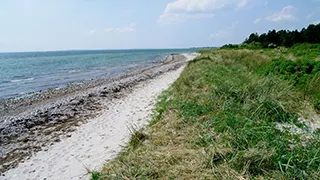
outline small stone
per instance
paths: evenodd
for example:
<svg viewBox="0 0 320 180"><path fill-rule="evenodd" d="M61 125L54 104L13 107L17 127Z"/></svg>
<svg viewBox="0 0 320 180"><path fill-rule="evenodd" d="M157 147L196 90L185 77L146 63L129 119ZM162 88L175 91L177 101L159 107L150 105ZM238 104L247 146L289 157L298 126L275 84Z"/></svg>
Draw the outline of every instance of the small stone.
<svg viewBox="0 0 320 180"><path fill-rule="evenodd" d="M37 170L33 170L28 173L33 173Z"/></svg>

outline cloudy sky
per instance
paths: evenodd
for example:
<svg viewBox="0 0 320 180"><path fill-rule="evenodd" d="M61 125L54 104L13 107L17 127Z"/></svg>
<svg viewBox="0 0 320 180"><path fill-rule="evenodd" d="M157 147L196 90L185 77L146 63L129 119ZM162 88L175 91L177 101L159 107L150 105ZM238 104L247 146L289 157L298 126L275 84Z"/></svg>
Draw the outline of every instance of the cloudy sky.
<svg viewBox="0 0 320 180"><path fill-rule="evenodd" d="M227 43L240 43L252 32L262 33L270 29L299 29L313 23L320 23L320 0L190 0L71 0L0 0L0 52L17 51L37 51L60 50L89 49L130 49L153 48L180 48L204 46L220 46Z"/></svg>

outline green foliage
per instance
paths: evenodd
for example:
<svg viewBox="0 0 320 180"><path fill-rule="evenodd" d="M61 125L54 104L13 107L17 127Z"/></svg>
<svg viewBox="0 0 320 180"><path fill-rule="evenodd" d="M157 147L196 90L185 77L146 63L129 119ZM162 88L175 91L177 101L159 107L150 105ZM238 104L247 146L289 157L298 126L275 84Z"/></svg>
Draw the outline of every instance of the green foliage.
<svg viewBox="0 0 320 180"><path fill-rule="evenodd" d="M248 49L261 49L262 47L262 46L260 42L252 42L250 43L246 44L248 43L243 43L242 46L243 48Z"/></svg>
<svg viewBox="0 0 320 180"><path fill-rule="evenodd" d="M278 31L274 30L270 30L268 33L264 33L260 35L256 34L258 33L253 33L243 42L246 43L259 42L264 48L280 46L290 47L298 43L320 43L320 24L316 25L310 24L307 29L303 28L300 32L297 30L293 31L283 30ZM272 44L275 46L270 46Z"/></svg>
<svg viewBox="0 0 320 180"><path fill-rule="evenodd" d="M261 43L259 42L249 42L251 43L235 44L227 44L221 47L220 49L250 49L254 50L257 49L261 49L262 47Z"/></svg>
<svg viewBox="0 0 320 180"><path fill-rule="evenodd" d="M128 144L128 148L132 149L133 150L140 146L142 142L146 140L148 137L144 132L143 134L142 130L137 130L133 128L132 128L131 132L131 136Z"/></svg>
<svg viewBox="0 0 320 180"><path fill-rule="evenodd" d="M304 88L313 76L319 72L320 72L320 63L319 61L311 60L299 60L295 61L287 60L273 60L264 70L266 74L268 74L273 73L273 74L282 76L284 79L288 80L292 80L294 83L294 85L300 88Z"/></svg>
<svg viewBox="0 0 320 180"><path fill-rule="evenodd" d="M101 174L100 172L94 171L92 172L91 173L91 180L100 180Z"/></svg>
<svg viewBox="0 0 320 180"><path fill-rule="evenodd" d="M302 44L296 44L289 49L290 52L294 55L298 57L303 59L304 60L311 59L315 59L320 60L318 59L320 56L320 44L312 44L304 43Z"/></svg>
<svg viewBox="0 0 320 180"><path fill-rule="evenodd" d="M239 49L240 47L240 45L236 44L227 44L223 46L222 45L221 49Z"/></svg>
<svg viewBox="0 0 320 180"><path fill-rule="evenodd" d="M311 97L312 101L312 103L316 109L320 112L320 72L318 72L310 79L307 85L306 91L305 91L307 95Z"/></svg>
<svg viewBox="0 0 320 180"><path fill-rule="evenodd" d="M149 127L148 140L142 143L140 135L134 135L130 141L129 148L103 170L104 179L245 179L320 179L320 173L320 131L313 132L311 136L306 138L305 134L292 133L290 128L281 129L276 126L286 124L296 127L306 127L298 121L298 112L303 111L304 95L316 94L320 88L320 77L317 72L318 62L309 60L299 57L300 61L272 60L268 55L277 52L284 56L294 51L298 53L299 47L295 49L279 49L263 51L259 50L201 50L202 55L189 63L177 81L161 96L155 109L154 119ZM304 73L305 79L296 79L297 72Z"/></svg>
<svg viewBox="0 0 320 180"><path fill-rule="evenodd" d="M320 156L319 152L320 144L318 140L310 141L306 146L299 135L293 135L288 132L283 132L275 128L274 122L282 122L292 123L298 125L295 107L290 103L299 104L299 97L295 97L297 94L292 86L272 75L267 75L264 77L246 70L247 63L246 56L243 56L239 53L233 55L241 59L236 60L231 64L218 63L213 60L208 61L208 57L198 58L196 62L190 64L179 80L175 83L173 91L174 97L178 100L174 106L180 114L181 118L189 120L188 123L192 122L196 119L212 119L204 122L205 127L213 127L207 132L199 132L198 138L191 142L198 147L208 147L217 143L227 143L232 150L224 159L235 169L241 173L246 166L247 168L246 173L250 174L252 178L261 176L272 178L279 177L291 179L302 179L311 178L318 175L319 171L318 166L320 162ZM307 74L313 73L313 68L317 67L317 63L296 61L296 63L301 66L295 69L295 62L284 61L278 62L273 61L272 65L276 64L282 68L274 70L275 72L284 73L295 73L299 70ZM201 97L197 94L202 90ZM251 62L255 65L254 61Z"/></svg>
<svg viewBox="0 0 320 180"><path fill-rule="evenodd" d="M149 126L151 126L155 124L160 120L161 120L163 113L167 110L168 100L168 91L166 90L165 92L164 90L158 98L158 100L154 109L153 110L153 116L151 121L149 122Z"/></svg>
<svg viewBox="0 0 320 180"><path fill-rule="evenodd" d="M303 91L305 97L309 95L312 99L314 107L318 110L320 110L320 73L319 75L320 69L320 61L310 60L299 60L295 61L287 60L275 60L265 67L263 69L265 75L272 74L279 76L284 79L292 82L294 86Z"/></svg>

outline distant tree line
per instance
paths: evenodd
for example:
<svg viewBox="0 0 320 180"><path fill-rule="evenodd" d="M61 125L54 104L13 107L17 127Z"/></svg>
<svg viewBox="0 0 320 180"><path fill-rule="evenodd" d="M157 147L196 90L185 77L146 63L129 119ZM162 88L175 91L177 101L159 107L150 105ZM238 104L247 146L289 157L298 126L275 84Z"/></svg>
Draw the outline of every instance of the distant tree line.
<svg viewBox="0 0 320 180"><path fill-rule="evenodd" d="M307 27L309 28L304 28L300 31L296 30L295 31L283 30L278 31L274 30L270 30L268 33L264 33L260 35L257 33L253 33L245 40L243 44L250 44L255 43L253 44L259 45L258 44L264 48L270 47L269 48L280 46L290 47L298 43L320 43L320 23L317 25L312 24Z"/></svg>

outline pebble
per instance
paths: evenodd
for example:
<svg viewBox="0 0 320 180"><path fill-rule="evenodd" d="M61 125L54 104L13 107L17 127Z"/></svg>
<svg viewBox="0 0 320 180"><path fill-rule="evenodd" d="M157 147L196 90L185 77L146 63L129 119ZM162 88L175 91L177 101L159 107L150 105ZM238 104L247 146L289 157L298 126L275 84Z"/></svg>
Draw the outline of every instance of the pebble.
<svg viewBox="0 0 320 180"><path fill-rule="evenodd" d="M139 82L147 80L167 71L180 67L185 62L179 62L174 64L156 65L142 69L138 69L121 77L117 77L112 79L104 79L94 80L85 84L79 85L70 85L66 88L47 90L26 98L4 100L0 101L0 112L1 116L0 125L0 139L1 143L11 142L12 146L6 146L6 148L16 147L18 149L22 147L26 149L26 153L14 154L2 154L2 158L6 155L11 155L23 158L31 159L27 154L32 154L36 151L39 151L44 144L52 145L56 142L60 142L61 138L56 138L64 133L60 129L67 129L66 132L71 132L76 129L70 125L82 125L82 121L96 114L88 111L87 108L94 107L97 112L105 107L103 104L108 101L112 101L112 97L117 99L123 96L124 92L123 89L130 91L129 87L134 87ZM108 98L104 99L100 97L102 91L108 92ZM21 137L26 137L21 143L16 140ZM27 148L32 145L37 148ZM69 133L66 137L72 137ZM6 162L14 164L17 162ZM14 150L6 152L15 152ZM107 106L106 110L110 110ZM32 143L28 144L32 139ZM48 149L44 149L46 152Z"/></svg>

